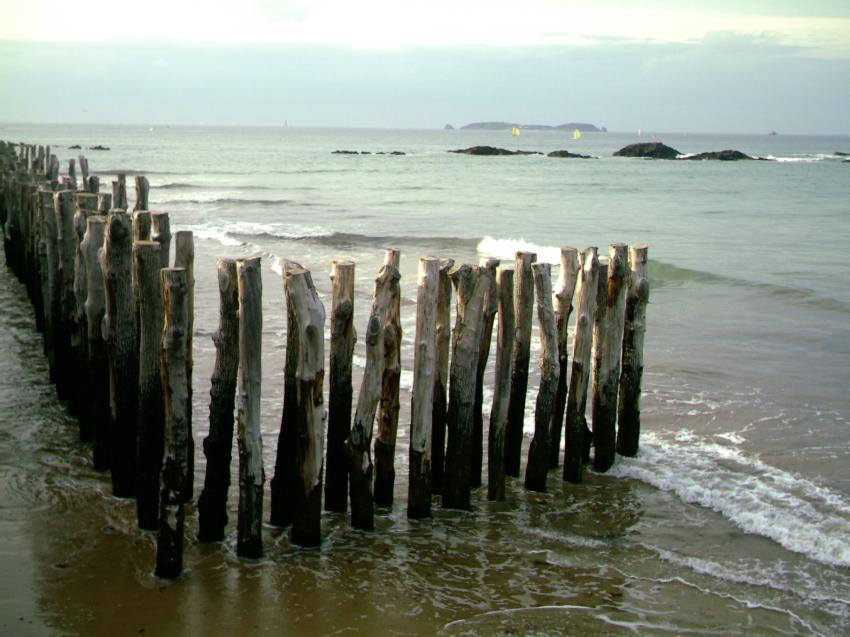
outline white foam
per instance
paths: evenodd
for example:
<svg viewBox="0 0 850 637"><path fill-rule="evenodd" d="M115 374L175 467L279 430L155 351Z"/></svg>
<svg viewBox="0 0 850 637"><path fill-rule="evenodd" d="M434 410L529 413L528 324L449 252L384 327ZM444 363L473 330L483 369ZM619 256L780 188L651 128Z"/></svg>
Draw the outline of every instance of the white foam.
<svg viewBox="0 0 850 637"><path fill-rule="evenodd" d="M225 246L241 246L245 243L229 236L223 227L219 227L208 225L201 225L192 227L195 238L199 239L214 240Z"/></svg>
<svg viewBox="0 0 850 637"><path fill-rule="evenodd" d="M679 432L672 440L650 432L642 436L640 454L636 459L621 458L611 471L613 475L638 479L664 490L676 493L685 502L698 504L719 512L745 531L772 539L787 549L827 564L850 567L850 501L843 495L810 480L771 466L733 446L708 441L686 430Z"/></svg>
<svg viewBox="0 0 850 637"><path fill-rule="evenodd" d="M538 261L556 264L560 264L560 247L542 246L526 241L522 238L518 239L499 239L487 236L480 241L477 246L478 252L484 256L505 259L514 259L517 251L534 252L537 256Z"/></svg>

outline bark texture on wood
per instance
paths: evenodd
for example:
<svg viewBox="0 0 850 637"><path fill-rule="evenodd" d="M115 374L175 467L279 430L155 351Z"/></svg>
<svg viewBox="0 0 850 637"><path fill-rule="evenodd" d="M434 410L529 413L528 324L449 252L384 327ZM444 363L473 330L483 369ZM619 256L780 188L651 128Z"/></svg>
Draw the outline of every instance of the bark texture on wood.
<svg viewBox="0 0 850 637"><path fill-rule="evenodd" d="M122 210L127 211L128 207L126 184L126 174L117 174L117 180L112 182L112 189L113 207Z"/></svg>
<svg viewBox="0 0 850 637"><path fill-rule="evenodd" d="M162 278L160 273L159 244L151 241L136 241L133 245L135 279L138 291L139 343L138 407L137 430L137 517L139 528L153 530L158 528L160 473L163 458L164 416L163 385L161 374L161 352L164 316L163 309ZM177 329L173 324L168 329ZM171 380L176 378L172 373Z"/></svg>
<svg viewBox="0 0 850 637"><path fill-rule="evenodd" d="M367 530L374 528L374 505L372 487L373 466L370 452L375 416L381 392L385 352L384 345L387 317L391 311L391 302L397 293L400 274L393 265L383 265L376 280L373 299L365 336L366 352L366 361L350 436L346 445L349 458L349 484L352 527Z"/></svg>
<svg viewBox="0 0 850 637"><path fill-rule="evenodd" d="M417 287L417 309L414 354L414 372L411 409L408 500L407 515L411 518L431 517L431 430L433 419L433 397L436 372L436 319L440 260L432 257L424 257L419 260Z"/></svg>
<svg viewBox="0 0 850 637"><path fill-rule="evenodd" d="M98 214L107 215L112 208L112 197L111 193L97 193L98 199ZM92 179L96 179L93 176Z"/></svg>
<svg viewBox="0 0 850 637"><path fill-rule="evenodd" d="M148 204L149 184L148 180L145 176L139 175L135 177L135 186L136 198L134 207L134 211L148 210Z"/></svg>
<svg viewBox="0 0 850 637"><path fill-rule="evenodd" d="M604 325L599 331L599 341L594 337L595 359L592 413L594 452L593 466L596 471L607 471L614 463L615 453L617 397L620 372L625 313L625 303L629 282L629 270L627 258L627 246L623 244L611 244L609 248L609 258L605 299L606 308L603 317ZM597 314L602 294L597 297Z"/></svg>
<svg viewBox="0 0 850 637"><path fill-rule="evenodd" d="M189 406L188 429L189 469L183 491L185 501L190 502L193 496L194 480L194 452L195 448L192 423L193 377L193 344L194 322L194 290L195 286L194 269L194 240L192 231L180 231L175 234L175 267L182 268L186 271L187 285L187 302L188 314L187 337L186 371L188 382Z"/></svg>
<svg viewBox="0 0 850 637"><path fill-rule="evenodd" d="M355 264L350 261L334 261L332 272L331 347L329 365L329 405L324 508L329 511L347 512L348 482L348 460L345 444L351 430L351 413L353 401L352 371L354 347L356 336L353 319L354 313L354 286Z"/></svg>
<svg viewBox="0 0 850 637"><path fill-rule="evenodd" d="M40 270L42 297L44 312L44 336L51 381L57 382L56 355L56 342L60 310L60 302L61 288L59 274L58 233L53 201L53 191L39 189L38 194L39 200L37 205L41 231L40 235L41 239L40 249L44 255ZM62 394L58 397L64 398Z"/></svg>
<svg viewBox="0 0 850 637"><path fill-rule="evenodd" d="M110 468L112 473L113 495L120 497L135 496L137 419L136 400L137 395L138 365L136 345L135 300L131 283L132 259L131 223L128 215L122 211L113 210L108 217L101 263L105 289L106 311L103 323L103 336L106 343L109 365L110 410L111 422L111 453Z"/></svg>
<svg viewBox="0 0 850 637"><path fill-rule="evenodd" d="M146 210L135 210L132 214L133 235L134 241L147 241L151 240L151 213Z"/></svg>
<svg viewBox="0 0 850 637"><path fill-rule="evenodd" d="M472 448L470 476L470 485L473 489L482 485L483 451L484 428L483 423L483 393L484 377L491 347L492 333L498 306L498 293L496 279L497 269L500 263L499 259L487 259L480 265L489 275L489 286L485 293L482 333L476 376Z"/></svg>
<svg viewBox="0 0 850 637"><path fill-rule="evenodd" d="M563 477L566 482L581 483L586 455L585 451L591 441L586 422L586 414L587 390L590 377L594 319L596 312L596 301L600 267L596 247L588 247L581 253L577 285L576 328L574 340L572 368L571 372L565 422L565 443Z"/></svg>
<svg viewBox="0 0 850 637"><path fill-rule="evenodd" d="M646 308L649 301L650 288L647 269L648 247L644 245L630 246L629 257L631 280L627 298L622 353L622 370L619 386L617 452L624 456L635 456L638 452L640 428L640 403L643 366L643 347L646 322Z"/></svg>
<svg viewBox="0 0 850 637"><path fill-rule="evenodd" d="M448 384L451 332L451 310L452 286L449 273L454 266L454 259L442 259L440 263L436 320L436 335L437 351L431 438L431 486L433 494L442 494L445 462L446 422L448 399Z"/></svg>
<svg viewBox="0 0 850 637"><path fill-rule="evenodd" d="M239 353L240 361L238 379L237 419L239 458L239 503L237 529L237 554L244 557L255 558L262 556L262 516L264 476L260 421L262 318L262 291L260 258L241 259L237 264L239 307Z"/></svg>
<svg viewBox="0 0 850 637"><path fill-rule="evenodd" d="M183 561L184 502L181 493L188 469L188 397L185 359L187 348L186 338L187 328L187 291L186 272L180 268L161 270L162 299L164 318L164 326L161 343L161 372L165 427L164 436L164 453L161 474L159 524L157 542L156 575L163 578L176 579L182 571Z"/></svg>
<svg viewBox="0 0 850 637"><path fill-rule="evenodd" d="M377 506L388 507L392 506L395 477L395 466L394 462L400 404L399 400L401 367L400 356L401 340L402 336L400 318L400 290L396 287L385 321L386 326L384 336L384 364L381 395L378 414L378 432L374 443L375 467L374 501ZM391 265L398 270L400 266L400 251L395 249L386 249L384 265Z"/></svg>
<svg viewBox="0 0 850 637"><path fill-rule="evenodd" d="M499 320L497 336L496 365L495 378L488 439L488 500L504 501L505 497L504 449L510 396L511 364L514 341L515 321L513 302L514 271L510 269L501 269L498 273L498 289L499 301L498 312Z"/></svg>
<svg viewBox="0 0 850 637"><path fill-rule="evenodd" d="M559 379L558 348L558 335L552 300L551 265L547 263L534 263L533 269L537 310L541 338L540 381L535 408L535 431L529 447L525 478L525 488L535 491L546 492L546 478L550 463L549 448L549 436Z"/></svg>
<svg viewBox="0 0 850 637"><path fill-rule="evenodd" d="M445 480L442 501L444 507L469 510L471 506L470 499L470 472L474 421L475 383L484 319L484 300L490 285L490 273L481 267L464 264L453 270L451 275L457 295L457 314L452 343L452 357L450 369L449 400L447 419L448 436L446 454Z"/></svg>
<svg viewBox="0 0 850 637"><path fill-rule="evenodd" d="M78 350L72 347L72 334L76 333L76 325L74 321L76 302L74 295L74 263L76 250L74 224L75 205L74 192L69 189L54 193L54 212L56 221L59 291L59 314L55 323L56 375L58 395L67 400L69 412L76 417L80 413L77 377L73 363L77 360Z"/></svg>
<svg viewBox="0 0 850 637"><path fill-rule="evenodd" d="M515 338L511 370L511 391L505 443L505 472L507 476L518 477L520 473L520 466L524 424L529 362L534 300L532 262L536 261L536 254L528 252L517 252L515 268L514 307L516 323Z"/></svg>
<svg viewBox="0 0 850 637"><path fill-rule="evenodd" d="M217 263L220 306L218 331L213 336L216 352L215 364L212 376L210 394L210 426L208 436L204 439L203 448L207 462L204 486L198 501L199 525L198 539L204 543L224 540L224 530L227 523L227 500L231 477L230 471L234 421L235 395L239 361L239 304L236 260L224 258Z"/></svg>
<svg viewBox="0 0 850 637"><path fill-rule="evenodd" d="M170 260L170 249L172 237L170 227L169 213L165 212L151 212L151 240L156 241L160 244L161 248L160 252L161 268L168 268Z"/></svg>
<svg viewBox="0 0 850 637"><path fill-rule="evenodd" d="M554 299L554 308L557 328L559 373L557 390L550 431L550 467L555 468L559 466L561 439L561 431L563 427L568 390L568 327L569 319L573 309L572 301L578 276L579 264L576 247L562 247L560 257L560 272Z"/></svg>

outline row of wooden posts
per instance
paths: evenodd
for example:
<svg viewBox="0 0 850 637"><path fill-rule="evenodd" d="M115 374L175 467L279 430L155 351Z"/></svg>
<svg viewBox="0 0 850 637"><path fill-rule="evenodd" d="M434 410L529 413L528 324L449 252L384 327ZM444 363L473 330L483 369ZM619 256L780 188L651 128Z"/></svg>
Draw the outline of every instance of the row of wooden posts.
<svg viewBox="0 0 850 637"><path fill-rule="evenodd" d="M562 430L564 439L563 479L579 483L593 443L593 468L606 472L617 453L634 456L638 447L644 323L649 293L646 246L610 245L607 258L598 258L596 248L562 248L560 275L553 294L550 264L537 262L534 253L518 252L514 269L500 268L498 260L456 266L452 260L423 257L419 263L410 436L407 514L414 519L431 516L432 495L441 495L444 508L471 509L471 489L481 485L484 453L483 386L495 318L499 316L492 406L488 433L487 498L505 499L505 476L519 477L535 298L542 351L533 436L526 456L525 487L545 492L549 469L558 466ZM139 528L158 530L156 574L175 578L182 570L184 506L193 497L192 346L194 307L194 248L192 232L175 232L175 262L170 265L169 213L148 211L148 181L136 176L136 208L129 214L125 176L112 181L112 193L100 193L98 181L81 155L82 182L77 184L74 159L60 182L58 161L48 147L0 142L0 213L7 263L27 286L58 395L79 420L81 438L92 441L95 468L111 470L113 494L136 498ZM283 410L271 494L270 523L290 527L293 544L319 545L321 509L349 513L353 527L373 529L375 506L392 506L401 365L400 251L389 249L378 274L365 335L366 363L355 406L352 377L354 343L354 262L333 262L328 409L324 407L325 311L309 271L290 261L283 267L287 320ZM260 258L219 260L220 317L210 395L210 429L202 447L208 463L198 506L200 541L224 539L235 410L239 463L237 553L249 557L260 557L264 482L260 421L262 306ZM576 296L573 360L568 361L568 326ZM587 393L592 379L592 431L585 420ZM456 297L455 326L450 328L452 286Z"/></svg>

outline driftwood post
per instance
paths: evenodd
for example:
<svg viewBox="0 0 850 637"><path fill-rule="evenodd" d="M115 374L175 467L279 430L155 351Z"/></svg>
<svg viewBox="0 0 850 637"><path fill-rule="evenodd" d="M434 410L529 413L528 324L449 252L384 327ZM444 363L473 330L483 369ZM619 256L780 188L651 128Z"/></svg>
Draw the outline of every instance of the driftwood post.
<svg viewBox="0 0 850 637"><path fill-rule="evenodd" d="M192 422L193 376L193 343L194 321L194 290L195 286L194 271L194 243L192 231L180 231L175 234L175 267L184 269L186 273L187 287L187 309L188 313L187 336L186 371L188 386L189 405L188 420L188 446L189 450L187 480L183 490L185 501L192 501L194 482L194 443Z"/></svg>
<svg viewBox="0 0 850 637"><path fill-rule="evenodd" d="M343 512L347 511L348 477L348 464L345 443L351 432L351 412L353 400L352 371L352 358L356 337L353 320L354 310L354 286L355 264L350 261L334 261L332 272L331 348L329 363L329 403L326 469L324 490L325 500L324 506L327 511Z"/></svg>
<svg viewBox="0 0 850 637"><path fill-rule="evenodd" d="M442 497L443 507L470 510L470 472L474 421L475 383L484 319L484 301L490 286L490 273L483 268L466 264L458 267L451 273L457 296L457 314L452 343L452 357L450 369L449 402L447 418L448 439L446 452L445 481Z"/></svg>
<svg viewBox="0 0 850 637"><path fill-rule="evenodd" d="M81 246L87 281L87 293L84 307L86 319L87 361L88 372L86 378L90 391L90 406L93 447L93 462L96 470L105 470L109 468L111 443L109 394L109 373L105 343L102 337L102 326L105 314L105 295L104 280L99 259L99 253L104 243L106 218L99 216L91 216L86 221L86 231Z"/></svg>
<svg viewBox="0 0 850 637"><path fill-rule="evenodd" d="M72 349L72 335L76 330L73 320L76 308L76 302L73 289L74 283L75 240L74 221L75 207L74 192L69 190L54 193L54 212L56 221L59 288L59 316L55 323L56 329L55 347L57 376L57 389L60 396L67 399L69 411L72 415L79 415L80 410L75 371L72 363L77 360L78 352Z"/></svg>
<svg viewBox="0 0 850 637"><path fill-rule="evenodd" d="M135 177L135 186L136 198L133 211L148 210L148 202L149 184L148 179L144 176L139 175Z"/></svg>
<svg viewBox="0 0 850 637"><path fill-rule="evenodd" d="M599 271L596 248L590 247L581 252L577 290L576 328L574 340L572 367L566 413L563 479L568 482L577 483L581 482L586 454L585 450L591 441L586 422L586 412L587 390L591 369L591 355Z"/></svg>
<svg viewBox="0 0 850 637"><path fill-rule="evenodd" d="M515 270L514 305L516 328L512 363L509 410L505 444L505 473L509 476L518 477L520 472L521 450L522 446L527 388L534 298L532 264L536 259L536 254L528 252L516 252Z"/></svg>
<svg viewBox="0 0 850 637"><path fill-rule="evenodd" d="M97 194L98 200L97 210L99 214L106 216L112 208L112 197L111 193L100 193L95 190L95 194ZM98 177L94 176L90 178L95 181Z"/></svg>
<svg viewBox="0 0 850 637"><path fill-rule="evenodd" d="M288 306L292 307L292 315L295 320L287 327L297 332L294 340L297 346L295 436L295 475L294 512L291 540L294 544L305 546L319 546L321 539L321 507L325 417L323 399L324 361L324 333L325 311L316 291L310 272L302 268L293 267L285 269L285 287Z"/></svg>
<svg viewBox="0 0 850 637"><path fill-rule="evenodd" d="M498 295L496 279L497 269L500 263L499 259L487 259L482 263L482 267L489 275L489 286L485 293L483 322L480 351L476 373L476 382L475 395L471 466L470 473L470 486L473 488L481 486L482 482L484 428L483 423L483 391L484 377L491 347L492 333L498 306Z"/></svg>
<svg viewBox="0 0 850 637"><path fill-rule="evenodd" d="M505 497L504 448L510 396L511 363L514 341L515 321L513 303L513 289L514 273L513 269L502 269L498 271L499 319L497 343L495 381L490 419L488 443L488 500L503 501Z"/></svg>
<svg viewBox="0 0 850 637"><path fill-rule="evenodd" d="M159 242L161 247L160 252L161 268L169 268L171 237L169 215L167 212L151 212L151 240Z"/></svg>
<svg viewBox="0 0 850 637"><path fill-rule="evenodd" d="M607 471L613 464L615 457L615 427L617 407L617 397L620 374L625 315L626 295L629 283L629 269L627 259L627 246L623 244L611 244L609 248L609 260L607 280L606 311L603 318L605 324L597 347L596 357L597 367L594 371L593 406L594 469L598 471Z"/></svg>
<svg viewBox="0 0 850 637"><path fill-rule="evenodd" d="M382 389L378 414L378 432L374 443L375 467L374 501L377 506L390 507L393 502L393 492L395 477L394 462L400 404L399 399L401 366L400 359L400 351L402 334L400 320L400 294L399 287L395 285L393 294L385 320L384 341L384 350L385 356L382 381ZM384 264L394 266L397 270L400 266L400 251L395 249L386 249Z"/></svg>
<svg viewBox="0 0 850 637"><path fill-rule="evenodd" d="M161 474L161 485L158 535L157 540L156 575L163 578L176 579L182 571L183 558L184 502L181 491L186 479L188 456L188 388L186 375L187 293L186 274L184 270L175 268L161 270L162 299L164 318L164 326L161 343L161 373L165 415L164 452Z"/></svg>
<svg viewBox="0 0 850 637"><path fill-rule="evenodd" d="M533 267L536 300L541 342L540 371L540 383L535 408L535 431L529 447L525 478L525 488L535 491L545 492L547 474L550 462L549 451L549 433L554 409L559 377L558 352L558 336L552 301L551 265L547 263L534 263Z"/></svg>
<svg viewBox="0 0 850 637"><path fill-rule="evenodd" d="M79 192L75 195L76 203L76 211L73 219L75 251L73 288L75 303L73 320L72 349L76 349L77 357L74 362L80 410L79 423L80 439L89 442L93 437L92 393L95 389L85 380L89 373L87 327L85 304L88 293L87 287L88 279L86 264L83 254L82 245L86 230L87 218L96 213L97 197L87 193Z"/></svg>
<svg viewBox="0 0 850 637"><path fill-rule="evenodd" d="M448 383L451 330L451 310L452 286L449 274L454 265L454 259L443 259L440 263L436 320L436 371L433 406L431 438L431 488L433 494L442 494L445 460L446 422L448 399Z"/></svg>
<svg viewBox="0 0 850 637"><path fill-rule="evenodd" d="M135 210L132 214L133 237L135 241L146 241L151 240L151 213L146 210Z"/></svg>
<svg viewBox="0 0 850 637"><path fill-rule="evenodd" d="M649 301L650 288L647 269L648 249L646 245L630 246L629 261L631 272L631 284L629 288L627 299L622 354L622 370L619 387L617 450L622 456L635 456L638 449L640 427L640 402L643 365L643 346L646 323L646 308Z"/></svg>
<svg viewBox="0 0 850 637"><path fill-rule="evenodd" d="M58 270L59 261L56 217L54 213L53 191L38 189L38 213L41 229L41 242L39 247L40 257L40 272L43 308L44 308L44 336L51 380L57 382L56 350L55 345L60 309L60 282ZM61 387L57 383L57 391ZM65 398L60 393L59 398Z"/></svg>
<svg viewBox="0 0 850 637"><path fill-rule="evenodd" d="M372 490L373 467L370 451L375 415L380 397L384 362L384 336L387 316L391 309L391 302L397 292L400 275L393 265L383 265L376 280L374 295L365 337L367 358L350 435L346 445L349 458L349 484L352 527L371 531L374 527L374 504Z"/></svg>
<svg viewBox="0 0 850 637"><path fill-rule="evenodd" d="M93 175L88 177L85 183L86 191L93 194L99 194L100 187L99 176ZM111 199L111 193L109 198ZM110 204L111 206L111 200Z"/></svg>
<svg viewBox="0 0 850 637"><path fill-rule="evenodd" d="M210 424L208 436L204 439L203 448L207 462L204 486L198 501L199 524L198 539L204 543L224 540L224 530L227 523L227 499L231 478L230 470L234 420L235 395L239 361L239 304L236 260L222 258L217 265L220 302L219 327L213 339L216 349L216 359L211 381L210 398Z"/></svg>
<svg viewBox="0 0 850 637"><path fill-rule="evenodd" d="M432 257L424 257L419 260L417 299L417 307L414 358L414 371L411 410L408 500L407 515L411 518L422 518L431 516L431 430L433 419L433 398L436 375L436 319L440 260Z"/></svg>
<svg viewBox="0 0 850 637"><path fill-rule="evenodd" d="M112 182L112 195L114 208L120 209L126 211L128 207L126 187L126 174L117 174L117 180Z"/></svg>
<svg viewBox="0 0 850 637"><path fill-rule="evenodd" d="M560 255L560 272L554 299L554 308L557 328L559 372L557 390L550 430L550 467L555 468L559 466L561 432L564 421L568 389L568 322L573 309L572 301L576 285L579 267L577 251L574 247L562 247Z"/></svg>
<svg viewBox="0 0 850 637"><path fill-rule="evenodd" d="M138 364L136 344L135 305L131 279L132 249L131 226L129 216L121 210L113 210L108 216L104 245L101 255L101 265L104 282L106 305L103 332L106 343L109 365L110 410L111 422L111 457L110 466L112 473L113 495L120 497L135 496L137 417L136 405L138 372Z"/></svg>
<svg viewBox="0 0 850 637"><path fill-rule="evenodd" d="M259 257L241 260L237 264L239 307L239 364L237 412L239 460L239 503L237 529L237 554L244 557L257 558L262 556L262 515L264 476L260 422L262 315L262 290L260 262Z"/></svg>
<svg viewBox="0 0 850 637"><path fill-rule="evenodd" d="M89 175L90 177L88 162L87 158L82 154L78 156L81 174L82 186L84 190L90 192L86 189L89 182Z"/></svg>
<svg viewBox="0 0 850 637"><path fill-rule="evenodd" d="M164 417L163 384L161 376L161 352L163 328L163 305L162 278L160 273L159 244L151 241L137 241L133 243L134 266L134 276L138 290L139 342L138 410L137 427L137 515L139 528L153 530L158 527L160 474L163 456ZM170 334L176 329L184 329L183 325L174 324L176 319L183 320L183 316L173 317L165 333ZM171 370L169 379L172 383L177 378ZM168 292L168 299L172 299L173 290ZM173 364L175 359L169 357L169 362ZM180 294L185 295L185 290L180 290ZM183 285L181 281L174 282Z"/></svg>

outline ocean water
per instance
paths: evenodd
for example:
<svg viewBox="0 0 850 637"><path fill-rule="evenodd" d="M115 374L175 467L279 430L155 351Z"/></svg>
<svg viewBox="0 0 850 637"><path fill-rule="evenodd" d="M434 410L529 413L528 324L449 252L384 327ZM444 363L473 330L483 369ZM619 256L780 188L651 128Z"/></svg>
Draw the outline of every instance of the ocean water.
<svg viewBox="0 0 850 637"><path fill-rule="evenodd" d="M500 132L265 128L52 126L0 125L0 138L50 144L63 162L83 151L105 191L116 173L145 174L151 182L150 208L170 211L172 230L193 229L196 241L195 393L196 485L202 484L209 382L214 353L211 337L217 326L216 258L262 255L264 264L263 425L267 480L272 476L282 402L285 319L281 266L288 259L309 268L327 308L330 303L329 269L334 258L356 261L355 326L364 333L373 282L387 246L402 249L403 374L395 507L379 512L376 532L355 532L341 515L325 515L323 548L309 551L290 547L285 530L265 528L267 556L253 563L235 557L235 492L228 540L221 546L194 542L195 513L189 512L185 577L171 585L152 578L155 538L135 529L134 503L109 497L108 476L96 473L50 385L26 295L4 267L0 276L4 329L0 335L0 560L0 627L32 634L173 634L241 630L243 634L580 634L690 634L839 635L850 630L850 254L850 167L836 151L850 152L850 137L647 134L685 153L734 148L775 162L671 162L613 158L612 151L638 140L634 133L586 134L579 140L551 131ZM507 503L488 503L485 490L475 492L471 514L437 509L433 520L412 522L404 516L417 259L430 254L469 263L493 255L509 266L517 249L534 250L540 260L558 263L559 245L604 247L613 242L649 244L651 296L647 319L641 453L574 487L552 471L546 495L527 493L520 482L510 482ZM540 156L474 157L445 152L478 144L543 151L565 149L598 157L588 161ZM526 419L526 446L532 429L539 342L535 331ZM110 151L68 150L71 144L106 144ZM361 372L365 357L362 340L354 352ZM337 149L371 151L369 155L332 154Z"/></svg>

